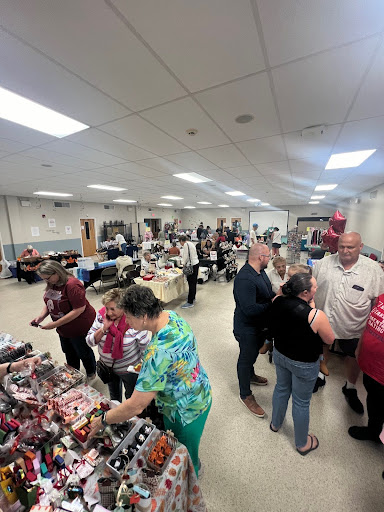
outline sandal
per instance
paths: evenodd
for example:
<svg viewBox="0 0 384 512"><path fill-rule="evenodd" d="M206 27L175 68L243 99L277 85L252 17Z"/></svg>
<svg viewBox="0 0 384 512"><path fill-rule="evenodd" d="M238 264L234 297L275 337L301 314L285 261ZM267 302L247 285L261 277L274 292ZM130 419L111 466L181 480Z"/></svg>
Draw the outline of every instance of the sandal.
<svg viewBox="0 0 384 512"><path fill-rule="evenodd" d="M317 437L311 434L309 434L309 436L311 439L311 447L304 451L302 451L297 448L297 452L301 454L303 456L307 455L308 453L317 449L319 445L319 441ZM313 447L313 443L315 439L317 441L317 445Z"/></svg>

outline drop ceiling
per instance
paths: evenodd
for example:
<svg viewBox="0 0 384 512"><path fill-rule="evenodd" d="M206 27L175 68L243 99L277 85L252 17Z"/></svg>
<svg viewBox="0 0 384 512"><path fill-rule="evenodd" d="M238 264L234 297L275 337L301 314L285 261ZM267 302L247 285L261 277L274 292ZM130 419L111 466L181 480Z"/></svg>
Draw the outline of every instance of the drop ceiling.
<svg viewBox="0 0 384 512"><path fill-rule="evenodd" d="M38 189L72 193L74 201L111 202L117 198L135 199L140 204L152 206L163 202L161 195L179 195L185 200L172 202L177 207L208 201L215 207L223 202L231 206L250 206L247 198L254 197L275 206L307 204L317 184L339 183L335 190L326 194L326 201L335 204L384 182L384 7L382 0L308 0L301 2L294 0L161 0L49 0L2 0L0 35L0 85L91 126L86 130L60 140L0 119L0 195L30 196ZM325 171L325 164L332 153L375 148L377 152L358 168ZM172 174L195 171L213 181L200 184L184 182ZM326 125L323 135L302 137L301 130L312 125ZM87 188L92 183L128 188L123 192L110 192ZM254 118L249 124L237 124L235 117L250 113ZM247 196L233 197L223 194L232 190L243 191ZM193 137L186 133L191 128L198 131Z"/></svg>

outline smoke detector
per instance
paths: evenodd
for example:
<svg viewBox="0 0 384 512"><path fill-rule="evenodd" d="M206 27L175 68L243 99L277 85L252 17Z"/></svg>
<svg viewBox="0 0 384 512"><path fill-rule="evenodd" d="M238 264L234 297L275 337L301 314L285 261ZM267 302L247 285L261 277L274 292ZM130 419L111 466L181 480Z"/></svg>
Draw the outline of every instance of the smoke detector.
<svg viewBox="0 0 384 512"><path fill-rule="evenodd" d="M326 128L325 125L314 125L316 126L311 126L306 128L301 131L301 137L306 138L311 138L321 136L325 133Z"/></svg>
<svg viewBox="0 0 384 512"><path fill-rule="evenodd" d="M245 124L251 122L254 118L254 116L249 114L242 114L244 115L240 115L235 118L235 122L239 123L240 124Z"/></svg>
<svg viewBox="0 0 384 512"><path fill-rule="evenodd" d="M198 130L193 128L189 129L186 130L187 135L191 136L195 136L198 132Z"/></svg>

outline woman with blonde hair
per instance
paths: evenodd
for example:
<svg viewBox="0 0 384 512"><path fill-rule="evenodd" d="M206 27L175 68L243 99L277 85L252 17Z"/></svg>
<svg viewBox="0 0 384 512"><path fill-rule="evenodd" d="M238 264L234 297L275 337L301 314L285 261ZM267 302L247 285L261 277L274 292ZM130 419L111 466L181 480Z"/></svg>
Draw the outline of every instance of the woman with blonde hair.
<svg viewBox="0 0 384 512"><path fill-rule="evenodd" d="M39 275L46 283L44 298L45 305L39 316L30 321L30 325L37 326L50 314L52 321L40 327L45 330L57 329L59 336L62 350L66 357L66 362L75 369L80 370L80 361L82 361L89 382L95 377L96 361L92 349L86 344L85 337L94 320L96 313L94 309L87 300L84 285L58 262L49 260L41 263L37 271Z"/></svg>
<svg viewBox="0 0 384 512"><path fill-rule="evenodd" d="M97 344L101 365L106 365L109 379L108 386L111 400L122 401L122 385L124 384L126 400L132 395L138 375L127 371L128 366L136 366L141 360L142 356L151 337L147 330L137 331L128 325L124 311L120 306L122 295L121 291L115 288L106 292L101 299L104 307L99 310L93 323L87 334L86 341L89 346L94 348Z"/></svg>

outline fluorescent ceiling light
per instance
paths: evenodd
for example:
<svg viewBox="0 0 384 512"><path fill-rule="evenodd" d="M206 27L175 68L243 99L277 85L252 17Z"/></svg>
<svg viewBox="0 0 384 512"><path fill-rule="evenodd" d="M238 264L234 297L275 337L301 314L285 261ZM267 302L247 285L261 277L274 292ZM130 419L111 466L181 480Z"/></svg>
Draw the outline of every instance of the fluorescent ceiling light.
<svg viewBox="0 0 384 512"><path fill-rule="evenodd" d="M268 206L271 204L266 202L261 202L261 206Z"/></svg>
<svg viewBox="0 0 384 512"><path fill-rule="evenodd" d="M199 201L201 202L197 202L197 204L210 205L213 203L205 201Z"/></svg>
<svg viewBox="0 0 384 512"><path fill-rule="evenodd" d="M223 207L229 207L229 205L221 204L217 206L225 208Z"/></svg>
<svg viewBox="0 0 384 512"><path fill-rule="evenodd" d="M249 199L246 201L251 202L260 202L260 199Z"/></svg>
<svg viewBox="0 0 384 512"><path fill-rule="evenodd" d="M96 184L98 185L91 185L87 186L87 188L91 188L104 190L113 191L120 191L127 190L126 188L114 187L115 186L100 185Z"/></svg>
<svg viewBox="0 0 384 512"><path fill-rule="evenodd" d="M314 200L321 199L325 198L325 195L313 195L315 196L311 196L311 200Z"/></svg>
<svg viewBox="0 0 384 512"><path fill-rule="evenodd" d="M309 201L308 204L319 204L319 201Z"/></svg>
<svg viewBox="0 0 384 512"><path fill-rule="evenodd" d="M228 192L224 192L227 194L231 196L242 196L247 195L239 191L230 191Z"/></svg>
<svg viewBox="0 0 384 512"><path fill-rule="evenodd" d="M170 207L174 205L167 203L159 203L156 205L161 206L166 206Z"/></svg>
<svg viewBox="0 0 384 512"><path fill-rule="evenodd" d="M89 128L89 126L75 120L23 97L8 90L0 87L0 117L13 122L56 137L61 138Z"/></svg>
<svg viewBox="0 0 384 512"><path fill-rule="evenodd" d="M365 150L335 154L332 154L325 168L326 169L332 169L349 168L356 167L360 165L374 153L377 149L373 149L369 150Z"/></svg>
<svg viewBox="0 0 384 512"><path fill-rule="evenodd" d="M173 176L189 181L193 183L199 183L211 181L213 181L203 176L193 172L192 173L188 173L174 174Z"/></svg>
<svg viewBox="0 0 384 512"><path fill-rule="evenodd" d="M113 202L124 203L134 203L138 202L136 200L122 199L114 199Z"/></svg>
<svg viewBox="0 0 384 512"><path fill-rule="evenodd" d="M182 197L174 196L168 195L170 196L160 196L163 198L173 200L180 200L184 199Z"/></svg>
<svg viewBox="0 0 384 512"><path fill-rule="evenodd" d="M65 193L52 192L44 191L37 191L39 192L34 192L35 195L42 195L53 196L66 197L73 196L73 194Z"/></svg>
<svg viewBox="0 0 384 512"><path fill-rule="evenodd" d="M197 207L193 206L185 206L184 209L194 209Z"/></svg>
<svg viewBox="0 0 384 512"><path fill-rule="evenodd" d="M315 191L329 191L334 189L339 185L335 184L326 184L322 185L318 185L315 187Z"/></svg>

